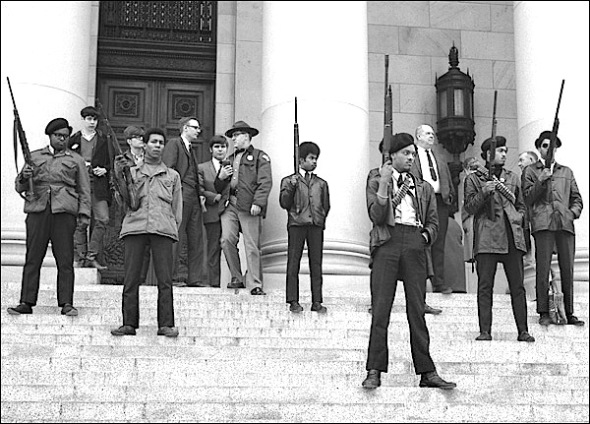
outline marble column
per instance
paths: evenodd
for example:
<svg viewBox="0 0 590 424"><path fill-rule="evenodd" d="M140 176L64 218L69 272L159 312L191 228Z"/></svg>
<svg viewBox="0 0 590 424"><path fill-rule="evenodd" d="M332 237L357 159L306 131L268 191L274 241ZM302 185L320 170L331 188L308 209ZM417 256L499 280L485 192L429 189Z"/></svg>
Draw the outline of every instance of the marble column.
<svg viewBox="0 0 590 424"><path fill-rule="evenodd" d="M559 136L564 145L556 152L556 160L570 167L573 171L585 204L585 208L579 220L575 221L576 231L576 252L574 270L575 281L589 283L588 254L589 228L588 222L589 180L587 159L589 153L587 132L589 108L588 66L589 62L588 29L588 2L544 2L514 1L514 25L519 151L535 150L534 141L543 130L551 130L562 79L566 80L559 116L560 123ZM531 270L525 273L525 279L534 278Z"/></svg>
<svg viewBox="0 0 590 424"><path fill-rule="evenodd" d="M31 150L43 147L50 142L44 132L45 125L54 117L65 117L75 128L80 118L79 111L87 104L90 87L90 73L91 52L96 52L95 46L91 46L91 29L96 27L92 21L92 2L86 1L68 2L2 2L1 8L2 56L1 109L3 120L1 132L2 167L1 238L2 243L1 260L2 265L24 265L25 239L25 215L22 210L24 202L14 190L14 180L17 173L14 161L12 126L13 109L5 77L10 79L16 102ZM19 169L24 164L19 147ZM49 255L48 262L53 263L53 258Z"/></svg>
<svg viewBox="0 0 590 424"><path fill-rule="evenodd" d="M365 186L369 165L369 147L367 8L366 2L340 2L336 8L332 2L270 2L263 2L262 113L261 133L257 138L257 144L271 156L273 171L273 188L270 196L268 213L263 232L263 263L265 272L285 272L287 257L287 212L279 207L278 199L281 178L294 172L293 157L294 97L298 98L298 119L301 142L314 141L320 146L321 152L316 173L329 182L332 207L327 220L324 247L324 274L368 275L368 245L370 225L366 210ZM303 273L308 273L307 256L303 257L301 267Z"/></svg>

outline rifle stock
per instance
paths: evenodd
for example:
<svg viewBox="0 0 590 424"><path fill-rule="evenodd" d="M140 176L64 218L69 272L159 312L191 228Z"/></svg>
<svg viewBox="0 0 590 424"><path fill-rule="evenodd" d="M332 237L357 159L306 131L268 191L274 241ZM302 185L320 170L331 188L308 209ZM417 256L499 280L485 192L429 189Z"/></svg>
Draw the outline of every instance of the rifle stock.
<svg viewBox="0 0 590 424"><path fill-rule="evenodd" d="M295 114L294 131L294 171L297 176L299 173L299 126L297 120L297 97L295 97L294 110Z"/></svg>
<svg viewBox="0 0 590 424"><path fill-rule="evenodd" d="M385 80L384 103L384 123L383 136L382 159L382 163L389 161L389 153L393 137L392 128L392 92L391 87L388 83L389 55L385 55Z"/></svg>
<svg viewBox="0 0 590 424"><path fill-rule="evenodd" d="M9 77L7 77L7 80L13 105L14 119L13 133L14 143L15 164L16 162L16 139L18 138L23 155L24 160L26 164L33 166L30 149L28 143L26 136L15 101ZM33 196L34 192L33 178L32 176L28 179L29 189L27 193L28 196Z"/></svg>
<svg viewBox="0 0 590 424"><path fill-rule="evenodd" d="M554 158L556 146L556 142L559 125L559 120L558 116L563 92L565 80L563 78L562 81L556 110L550 139L550 144L547 153L545 161L545 168L550 168L552 163L554 162Z"/></svg>
<svg viewBox="0 0 590 424"><path fill-rule="evenodd" d="M495 159L497 142L496 139L496 132L497 122L496 118L497 98L497 90L495 90L494 93L493 111L492 124L492 130L490 147L488 152L489 156L488 165L488 177L489 181L493 181L494 174L493 173L493 163ZM490 220L495 221L495 204L494 193L492 192L490 196L489 208L488 212L488 216Z"/></svg>
<svg viewBox="0 0 590 424"><path fill-rule="evenodd" d="M130 210L135 211L139 208L139 204L136 191L134 187L129 165L125 165L122 170L123 174L123 178L125 185L125 190L123 191L119 185L115 183L115 188L123 198ZM97 97L96 102L97 108L102 117L107 128L107 138L116 156L123 155L122 150L118 142L117 137L108 120L107 116L102 107L100 100ZM114 173L114 170L110 171Z"/></svg>

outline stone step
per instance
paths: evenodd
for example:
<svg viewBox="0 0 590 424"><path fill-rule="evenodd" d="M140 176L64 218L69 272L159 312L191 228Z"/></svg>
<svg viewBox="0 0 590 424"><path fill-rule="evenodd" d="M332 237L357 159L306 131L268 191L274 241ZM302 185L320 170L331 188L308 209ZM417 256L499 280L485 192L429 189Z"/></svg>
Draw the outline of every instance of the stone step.
<svg viewBox="0 0 590 424"><path fill-rule="evenodd" d="M171 340L166 347L162 344L150 346L121 345L117 346L105 345L34 345L27 343L4 344L2 354L3 358L12 357L39 358L75 358L92 360L138 358L159 359L185 361L206 361L210 359L231 361L237 359L247 361L256 361L262 358L270 361L282 359L286 362L312 361L316 363L329 362L362 362L366 360L366 347L355 349L288 347L275 348L261 347L225 346L221 349L217 347L177 345ZM432 346L431 354L440 361L483 363L490 364L499 363L506 364L535 362L545 364L583 364L587 362L588 350L573 351L563 348L559 350L548 349L544 346L538 347L532 344L525 346L521 343L503 343L499 346L488 346L474 343L467 345L450 347L442 343ZM390 362L410 360L411 356L408 348L402 350L402 343L398 343L399 350L391 346L389 357Z"/></svg>
<svg viewBox="0 0 590 424"><path fill-rule="evenodd" d="M265 387L358 387L367 374L364 370L355 373L325 374L320 368L308 373L295 373L288 370L281 374L256 373L246 369L237 374L224 372L210 373L193 372L175 367L164 367L150 371L127 370L101 371L76 371L58 375L52 372L36 370L21 370L5 367L2 371L2 385L53 385L57 391L62 386L87 386L100 385L108 387L129 386L150 386L156 388L171 386L176 387L196 387L206 390L211 387L240 387L244 388ZM589 382L589 376L566 376L553 374L549 377L542 375L501 375L453 374L446 371L444 363L439 369L444 378L457 383L459 391L467 391L484 387L497 389L498 387L513 388L524 390L572 390L583 387L587 390ZM382 374L382 387L417 387L420 377L411 372L404 374L395 374L391 373Z"/></svg>
<svg viewBox="0 0 590 424"><path fill-rule="evenodd" d="M56 357L24 356L28 353L24 350L21 355L2 358L2 369L33 369L43 372L67 373L85 371L102 372L113 372L125 370L137 372L152 372L163 367L179 368L191 373L214 373L225 372L239 374L245 369L262 374L272 375L286 372L308 374L321 370L324 374L345 374L356 373L361 376L365 373L366 357L356 361L325 358L321 360L311 361L307 359L299 360L291 360L287 358L271 359L255 358L227 360L214 357L205 358L201 360L181 358L168 359L161 357L118 356L110 357ZM451 374L507 375L512 376L533 374L571 376L588 376L589 370L587 362L570 364L558 363L537 363L532 357L530 362L524 358L519 362L470 362L436 361L438 370L444 375ZM390 360L388 372L392 374L413 374L414 370L409 356L404 361L401 357L399 361Z"/></svg>
<svg viewBox="0 0 590 424"><path fill-rule="evenodd" d="M367 401L362 404L315 403L302 405L298 403L269 403L217 402L205 403L183 402L77 402L67 401L45 402L2 402L2 417L8 420L18 420L27 417L27 421L82 422L179 422L209 421L216 422L401 422L489 422L491 417L498 422L554 422L551 418L558 417L561 422L588 422L588 404L542 405L527 405L506 403L481 404L474 408L472 404L454 401L454 393L441 393L435 390L423 389L427 396L437 396L439 403L429 402L384 403L383 392L376 391L365 394ZM491 397L497 400L500 396Z"/></svg>
<svg viewBox="0 0 590 424"><path fill-rule="evenodd" d="M347 404L351 405L368 403L394 404L420 403L426 407L447 400L447 395L441 391L416 387L384 387L374 394L368 394L358 383L357 387L327 387L315 386L293 387L257 387L255 391L250 387L209 387L204 391L202 387L170 386L148 387L140 386L64 385L2 385L3 402L98 402L117 403L156 402L201 404L206 403L245 404L259 403L262 398L267 403L312 405L317 404ZM551 396L547 396L547 391L499 387L481 387L475 390L456 390L451 395L454 401L476 406L489 404L529 405L588 405L588 391L576 390L551 390Z"/></svg>
<svg viewBox="0 0 590 424"><path fill-rule="evenodd" d="M23 329L20 325L2 329L3 345L7 347L16 344L23 344L53 346L67 345L104 346L170 346L170 341L156 336L156 327L149 333L143 327L135 337L113 337L109 328L91 328L88 332L72 331L68 328L48 334L46 328L40 333L36 325ZM323 338L315 337L316 331L309 331L305 337L237 337L218 336L213 332L206 337L192 336L185 336L181 328L181 335L174 342L174 346L215 347L268 348L281 348L348 349L367 349L369 338L368 331L364 336ZM499 334L495 333L493 342L482 342L474 340L476 333L469 333L464 337L451 339L438 336L431 338L431 349L457 349L464 350L481 349L486 350L492 349L521 351L523 348L520 343L516 342L514 333ZM589 346L588 338L556 337L547 333L535 333L538 346L542 345L545 350L570 352L588 352ZM391 330L388 336L390 342L409 343L409 333L401 334Z"/></svg>

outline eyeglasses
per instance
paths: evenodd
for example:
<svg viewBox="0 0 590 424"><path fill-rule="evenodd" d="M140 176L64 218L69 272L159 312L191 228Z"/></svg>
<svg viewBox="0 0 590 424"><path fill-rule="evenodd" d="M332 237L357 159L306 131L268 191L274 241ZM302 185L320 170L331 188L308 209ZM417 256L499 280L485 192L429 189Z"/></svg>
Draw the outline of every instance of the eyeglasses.
<svg viewBox="0 0 590 424"><path fill-rule="evenodd" d="M188 125L187 126L196 130L199 131L201 130L201 127L200 126Z"/></svg>
<svg viewBox="0 0 590 424"><path fill-rule="evenodd" d="M234 138L240 135L247 134L249 133L242 131L234 131L236 132L232 133L232 138Z"/></svg>
<svg viewBox="0 0 590 424"><path fill-rule="evenodd" d="M54 133L51 135L63 141L64 140L70 137L68 134L56 133Z"/></svg>
<svg viewBox="0 0 590 424"><path fill-rule="evenodd" d="M129 138L136 139L143 141L144 137L143 139L143 136L137 135L133 136L132 136Z"/></svg>

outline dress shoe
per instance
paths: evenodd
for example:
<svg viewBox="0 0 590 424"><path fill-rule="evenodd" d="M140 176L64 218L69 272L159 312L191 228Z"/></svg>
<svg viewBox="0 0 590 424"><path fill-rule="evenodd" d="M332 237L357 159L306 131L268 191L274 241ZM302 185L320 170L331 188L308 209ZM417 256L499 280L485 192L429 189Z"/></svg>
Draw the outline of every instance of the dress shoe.
<svg viewBox="0 0 590 424"><path fill-rule="evenodd" d="M452 382L448 382L444 380L438 375L436 371L431 371L433 372L422 373L420 382L419 387L439 388L445 390L450 390L456 388L456 383Z"/></svg>
<svg viewBox="0 0 590 424"><path fill-rule="evenodd" d="M32 307L29 305L25 303L20 303L19 305L15 307L11 307L7 308L7 312L12 315L31 314L32 314Z"/></svg>
<svg viewBox="0 0 590 424"><path fill-rule="evenodd" d="M74 260L73 265L74 268L81 268L85 267L85 260L81 259L79 260Z"/></svg>
<svg viewBox="0 0 590 424"><path fill-rule="evenodd" d="M362 382L362 387L366 389L375 389L381 385L381 381L380 377L381 371L375 370L373 369L368 371L366 379Z"/></svg>
<svg viewBox="0 0 590 424"><path fill-rule="evenodd" d="M486 332L481 332L480 335L474 340L481 341L491 341L492 339L492 337L490 333Z"/></svg>
<svg viewBox="0 0 590 424"><path fill-rule="evenodd" d="M313 302L312 306L311 307L311 311L317 312L321 314L323 314L327 313L327 308L323 306L322 306L321 302Z"/></svg>
<svg viewBox="0 0 590 424"><path fill-rule="evenodd" d="M262 289L261 287L256 287L252 289L250 293L252 294L250 295L266 295L266 294Z"/></svg>
<svg viewBox="0 0 590 424"><path fill-rule="evenodd" d="M294 313L299 313L303 311L303 309L299 302L295 301L291 301L290 304L290 311Z"/></svg>
<svg viewBox="0 0 590 424"><path fill-rule="evenodd" d="M539 320L539 324L543 326L549 326L552 322L550 317L548 313L541 313L540 316Z"/></svg>
<svg viewBox="0 0 590 424"><path fill-rule="evenodd" d="M230 289L244 289L246 288L242 281L239 280L235 278L232 278L231 282L227 285L227 288Z"/></svg>
<svg viewBox="0 0 590 424"><path fill-rule="evenodd" d="M567 318L567 323L568 325L583 326L585 325L585 322L581 320L579 320L576 316L572 315L568 315Z"/></svg>
<svg viewBox="0 0 590 424"><path fill-rule="evenodd" d="M70 304L65 304L62 308L61 313L62 315L71 316L78 316L78 310Z"/></svg>
<svg viewBox="0 0 590 424"><path fill-rule="evenodd" d="M136 330L134 327L127 325L123 325L116 329L111 330L111 334L115 336L121 336L130 335L135 336L136 334Z"/></svg>
<svg viewBox="0 0 590 424"><path fill-rule="evenodd" d="M107 266L105 266L99 263L96 259L91 259L93 260L87 260L85 263L85 267L90 268L95 268L100 271L108 269L107 268Z"/></svg>
<svg viewBox="0 0 590 424"><path fill-rule="evenodd" d="M430 314L437 315L442 313L442 311L443 310L434 308L425 303L425 314Z"/></svg>
<svg viewBox="0 0 590 424"><path fill-rule="evenodd" d="M175 287L185 287L188 285L183 281L177 280L173 280L172 284L174 288Z"/></svg>
<svg viewBox="0 0 590 424"><path fill-rule="evenodd" d="M178 337L179 333L178 329L175 327L160 327L157 332L157 335L162 335L168 337Z"/></svg>
<svg viewBox="0 0 590 424"><path fill-rule="evenodd" d="M532 336L526 331L522 331L518 336L517 339L518 341L531 342L535 342L535 338Z"/></svg>

